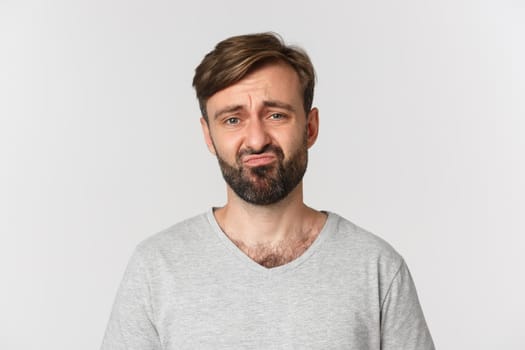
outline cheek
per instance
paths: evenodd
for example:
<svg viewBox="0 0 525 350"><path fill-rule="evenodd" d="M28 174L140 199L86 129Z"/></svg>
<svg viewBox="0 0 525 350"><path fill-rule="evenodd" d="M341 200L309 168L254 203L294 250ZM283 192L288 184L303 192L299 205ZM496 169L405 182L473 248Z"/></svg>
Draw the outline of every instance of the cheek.
<svg viewBox="0 0 525 350"><path fill-rule="evenodd" d="M229 163L233 163L236 161L236 157L239 150L238 142L236 141L234 137L230 135L232 137L225 136L212 138L213 142L217 155L221 157L224 160L228 161Z"/></svg>
<svg viewBox="0 0 525 350"><path fill-rule="evenodd" d="M293 134L295 135L292 136L288 136L288 139L280 145L284 152L289 155L290 154L296 153L298 149L300 149L304 147L305 142L307 142L307 134L305 129L303 132L298 132Z"/></svg>

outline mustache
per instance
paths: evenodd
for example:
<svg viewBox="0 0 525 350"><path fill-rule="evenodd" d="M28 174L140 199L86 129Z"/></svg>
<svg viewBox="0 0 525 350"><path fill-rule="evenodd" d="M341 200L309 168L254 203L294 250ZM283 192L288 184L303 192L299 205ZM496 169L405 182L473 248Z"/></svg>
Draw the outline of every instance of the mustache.
<svg viewBox="0 0 525 350"><path fill-rule="evenodd" d="M283 159L284 157L284 153L281 148L275 145L269 144L258 150L255 150L251 148L247 148L242 150L238 153L237 159L239 160L244 156L251 155L255 155L267 153L272 153L276 155L278 159Z"/></svg>

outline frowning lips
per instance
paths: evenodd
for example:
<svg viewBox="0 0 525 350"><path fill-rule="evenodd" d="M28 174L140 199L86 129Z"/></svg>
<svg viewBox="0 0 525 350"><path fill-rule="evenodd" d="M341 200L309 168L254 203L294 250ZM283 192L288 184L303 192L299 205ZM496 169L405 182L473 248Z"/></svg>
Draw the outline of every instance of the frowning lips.
<svg viewBox="0 0 525 350"><path fill-rule="evenodd" d="M247 155L242 157L241 160L243 164L251 167L268 165L269 164L274 162L277 160L277 156L275 154L271 153L263 153L259 154L255 154Z"/></svg>

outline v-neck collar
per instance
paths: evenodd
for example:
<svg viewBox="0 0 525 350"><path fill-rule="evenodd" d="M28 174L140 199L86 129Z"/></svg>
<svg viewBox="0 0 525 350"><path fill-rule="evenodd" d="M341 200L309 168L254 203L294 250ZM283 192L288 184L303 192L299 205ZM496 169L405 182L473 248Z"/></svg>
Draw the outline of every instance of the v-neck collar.
<svg viewBox="0 0 525 350"><path fill-rule="evenodd" d="M237 257L245 267L263 274L267 274L268 276L280 274L298 267L306 261L320 249L323 243L330 234L333 234L335 224L337 220L337 215L333 213L324 211L327 215L327 219L318 235L311 245L298 257L286 264L271 268L264 267L253 260L234 244L222 230L217 221L213 212L214 208L210 208L206 214L208 221L221 243Z"/></svg>

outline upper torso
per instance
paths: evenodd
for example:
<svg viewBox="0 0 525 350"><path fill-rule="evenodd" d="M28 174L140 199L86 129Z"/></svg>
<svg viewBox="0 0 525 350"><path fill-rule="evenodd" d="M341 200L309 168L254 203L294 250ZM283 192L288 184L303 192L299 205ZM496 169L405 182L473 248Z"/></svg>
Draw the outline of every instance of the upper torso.
<svg viewBox="0 0 525 350"><path fill-rule="evenodd" d="M330 212L323 229L310 247L296 259L284 265L269 269L262 266L248 257L221 231L211 211L178 224L148 239L139 246L130 264L140 266L127 274L143 274L144 278L136 279L148 285L135 300L144 300L149 317L162 349L290 349L299 348L322 349L382 349L383 307L394 280L399 273L409 274L402 259L387 243ZM430 349L434 347L416 347L414 349ZM423 333L428 332L424 324Z"/></svg>

